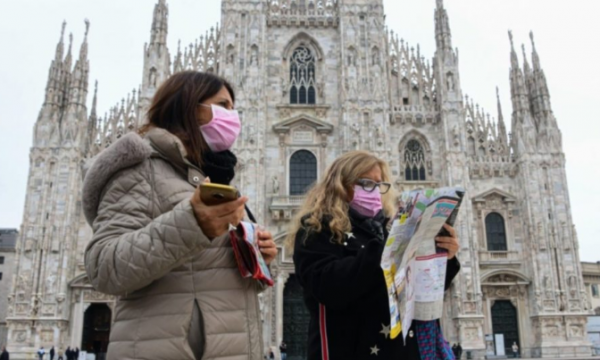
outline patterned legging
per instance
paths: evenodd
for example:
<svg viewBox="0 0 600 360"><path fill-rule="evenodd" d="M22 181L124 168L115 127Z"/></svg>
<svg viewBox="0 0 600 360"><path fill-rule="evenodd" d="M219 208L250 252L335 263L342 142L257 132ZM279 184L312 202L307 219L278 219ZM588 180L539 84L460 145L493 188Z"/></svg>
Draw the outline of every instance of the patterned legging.
<svg viewBox="0 0 600 360"><path fill-rule="evenodd" d="M432 321L415 321L415 326L420 356L422 360L455 360L455 357L448 342L444 338L438 320Z"/></svg>

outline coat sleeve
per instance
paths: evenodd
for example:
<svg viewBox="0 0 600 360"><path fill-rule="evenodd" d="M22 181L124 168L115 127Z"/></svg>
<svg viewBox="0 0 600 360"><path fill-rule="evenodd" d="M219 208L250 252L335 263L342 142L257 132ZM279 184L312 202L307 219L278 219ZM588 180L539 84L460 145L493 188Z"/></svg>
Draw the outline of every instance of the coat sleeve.
<svg viewBox="0 0 600 360"><path fill-rule="evenodd" d="M336 309L344 309L353 302L370 293L383 278L383 272L380 265L383 249L383 245L376 240L371 241L354 256L343 256L341 245L335 244L330 241L331 233L324 229L321 233L311 235L305 240L306 231L302 227L296 235L294 258L296 273L305 291L312 295L320 304Z"/></svg>
<svg viewBox="0 0 600 360"><path fill-rule="evenodd" d="M446 273L445 286L445 290L447 290L451 285L453 280L456 276L460 270L461 266L456 255L453 259L449 260L448 260Z"/></svg>
<svg viewBox="0 0 600 360"><path fill-rule="evenodd" d="M124 295L140 289L163 276L209 245L210 241L203 233L197 222L189 199L183 200L171 210L153 219L153 200L157 197L141 166L120 171L106 186L98 208L97 215L92 225L94 234L85 251L85 264L87 274L94 288L101 292L113 295Z"/></svg>

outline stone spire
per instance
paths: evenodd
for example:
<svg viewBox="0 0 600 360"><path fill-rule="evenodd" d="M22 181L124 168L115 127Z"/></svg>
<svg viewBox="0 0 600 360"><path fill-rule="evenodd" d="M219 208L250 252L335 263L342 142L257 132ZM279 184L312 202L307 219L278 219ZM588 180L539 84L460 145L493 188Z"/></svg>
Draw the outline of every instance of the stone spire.
<svg viewBox="0 0 600 360"><path fill-rule="evenodd" d="M67 54L64 60L65 68L66 70L70 70L72 65L72 48L73 36L71 32L69 35L69 44Z"/></svg>
<svg viewBox="0 0 600 360"><path fill-rule="evenodd" d="M60 38L57 44L54 58L52 61L49 69L44 102L40 110L34 131L33 146L42 148L47 147L55 147L59 145L60 139L60 122L62 115L64 103L64 97L67 90L66 86L69 70L67 62L69 55L64 59L64 36L66 25L63 20Z"/></svg>
<svg viewBox="0 0 600 360"><path fill-rule="evenodd" d="M97 112L97 101L98 83L97 79L95 82L93 99L87 126L87 138L85 150L85 154L88 154L94 141L98 121Z"/></svg>
<svg viewBox="0 0 600 360"><path fill-rule="evenodd" d="M90 114L90 120L92 120L95 122L97 121L97 98L98 86L98 82L96 79L94 87L94 92ZM94 125L95 126L97 124L94 124Z"/></svg>
<svg viewBox="0 0 600 360"><path fill-rule="evenodd" d="M531 68L528 61L524 43L521 46L523 58L523 69L524 83L526 91L529 93L531 92L533 78Z"/></svg>
<svg viewBox="0 0 600 360"><path fill-rule="evenodd" d="M84 40L81 46L80 51L79 59L87 59L88 57L88 44L87 40L89 31L90 23L88 19L85 19L85 22L86 28L84 36Z"/></svg>
<svg viewBox="0 0 600 360"><path fill-rule="evenodd" d="M50 66L47 82L44 106L48 104L60 104L59 94L61 87L61 82L63 65L64 49L64 34L66 26L66 22L64 20L62 24L60 39L56 47L55 57Z"/></svg>
<svg viewBox="0 0 600 360"><path fill-rule="evenodd" d="M533 31L531 31L530 34L530 38L532 46L532 58L534 70L541 70L540 59L536 49Z"/></svg>
<svg viewBox="0 0 600 360"><path fill-rule="evenodd" d="M443 0L436 0L435 23L435 30L436 38L437 50L444 53L446 52L450 52L453 50L452 45L451 33L448 14L444 6Z"/></svg>
<svg viewBox="0 0 600 360"><path fill-rule="evenodd" d="M78 60L76 62L72 72L70 88L69 89L69 93L71 97L69 103L74 103L85 106L85 99L87 98L88 80L89 69L88 50L88 44L87 39L89 31L90 22L86 18L85 22L86 28L83 41L81 46Z"/></svg>
<svg viewBox="0 0 600 360"><path fill-rule="evenodd" d="M532 105L532 115L536 119L536 123L538 127L538 135L539 151L549 153L562 153L562 135L552 110L550 94L544 70L542 69L539 55L536 48L533 32L530 32L530 36L532 48L532 57L533 69L531 77L530 94L530 101Z"/></svg>
<svg viewBox="0 0 600 360"><path fill-rule="evenodd" d="M90 23L86 18L85 22L86 28L83 41L80 49L79 56L71 73L68 89L68 99L66 111L61 122L61 129L63 141L63 146L79 146L83 149L86 143L86 128L85 123L87 119L87 108L86 104L87 100L89 72L88 47L87 39Z"/></svg>
<svg viewBox="0 0 600 360"><path fill-rule="evenodd" d="M150 44L166 44L167 37L168 33L168 7L165 0L159 0L154 9L154 13L152 25L151 30L151 37Z"/></svg>
<svg viewBox="0 0 600 360"><path fill-rule="evenodd" d="M462 93L460 81L458 49L453 49L452 44L448 13L444 6L443 0L436 0L435 18L436 50L434 62L434 70L439 92L439 98L443 101L449 100L462 102Z"/></svg>
<svg viewBox="0 0 600 360"><path fill-rule="evenodd" d="M55 60L58 61L62 61L64 54L64 34L66 26L66 21L63 21L62 26L60 40L57 45L56 47Z"/></svg>
<svg viewBox="0 0 600 360"><path fill-rule="evenodd" d="M150 42L145 44L144 49L144 63L139 112L144 114L148 108L156 90L164 80L170 76L171 59L167 45L168 25L168 6L165 0L158 0L155 6L152 20ZM139 120L145 121L144 117Z"/></svg>
<svg viewBox="0 0 600 360"><path fill-rule="evenodd" d="M533 65L532 82L532 86L530 90L532 94L532 101L534 105L535 116L546 116L550 113L552 113L549 91L546 78L545 73L541 66L540 58L536 48L533 32L530 32L530 36L532 48L532 59Z"/></svg>
<svg viewBox="0 0 600 360"><path fill-rule="evenodd" d="M512 32L509 30L509 37L511 45L511 67L510 72L511 98L513 107L512 124L513 141L512 148L518 154L533 151L536 146L536 133L535 126L533 122L530 109L529 93L525 81L524 75L520 68L517 55L515 51Z"/></svg>
<svg viewBox="0 0 600 360"><path fill-rule="evenodd" d="M514 46L512 31L509 31L509 36L511 47L511 67L510 72L511 94L513 105L513 111L519 113L528 112L529 108L528 103L528 93L525 82L524 75L520 67L517 55Z"/></svg>
<svg viewBox="0 0 600 360"><path fill-rule="evenodd" d="M497 131L498 135L498 139L503 147L505 148L503 149L508 149L508 139L506 126L504 121L502 108L499 94L499 90L496 86L497 100L498 116Z"/></svg>

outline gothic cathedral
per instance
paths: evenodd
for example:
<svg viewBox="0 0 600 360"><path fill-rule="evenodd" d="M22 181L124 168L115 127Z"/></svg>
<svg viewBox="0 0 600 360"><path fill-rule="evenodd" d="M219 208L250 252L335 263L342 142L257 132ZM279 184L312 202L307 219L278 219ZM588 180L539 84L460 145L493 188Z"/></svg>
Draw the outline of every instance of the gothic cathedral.
<svg viewBox="0 0 600 360"><path fill-rule="evenodd" d="M275 234L281 253L272 270L277 284L261 295L265 347L276 347L283 339L288 345L288 358L303 359L308 315L294 273L291 252L283 244L289 222L303 198L303 194L334 158L351 149L368 150L389 161L398 189L463 185L469 192L457 225L461 240L461 272L446 295L446 311L442 321L446 337L479 359L492 349L491 335L503 333L506 348L516 341L524 356L547 357L591 355L586 332L586 316L591 309L586 299L566 179L561 133L551 107L549 90L533 38L531 60L520 63L511 40L510 74L512 102L511 135L507 130L499 100L496 121L462 93L458 52L453 46L449 18L442 0L436 0L435 19L436 53L428 60L416 49L385 29L383 0L222 0L222 23L171 56L167 43L168 7L165 0L159 0L154 9L150 42L146 44L141 85L100 118L96 110L97 84L89 113L87 109L89 68L87 34L75 61L70 41L65 55L64 26L49 72L45 99L34 129L26 202L17 253L16 272L9 297L8 344L14 359L26 359L41 346L77 347L100 354L106 351L114 299L93 290L86 277L82 257L91 232L82 215L81 198L82 175L87 161L126 132L135 131L145 120L145 112L157 87L172 73L186 69L215 72L230 80L236 88L243 129L234 151L240 160L235 183L248 197L258 219Z"/></svg>

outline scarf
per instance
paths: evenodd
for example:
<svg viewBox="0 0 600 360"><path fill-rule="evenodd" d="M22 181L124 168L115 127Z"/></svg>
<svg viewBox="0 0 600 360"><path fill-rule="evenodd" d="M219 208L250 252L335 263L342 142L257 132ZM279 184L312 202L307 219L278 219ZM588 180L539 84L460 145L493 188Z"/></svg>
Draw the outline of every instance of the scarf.
<svg viewBox="0 0 600 360"><path fill-rule="evenodd" d="M415 321L415 326L419 351L422 360L454 360L455 357L448 342L444 338L440 326L439 321L436 320L432 321Z"/></svg>
<svg viewBox="0 0 600 360"><path fill-rule="evenodd" d="M212 183L215 183L225 185L229 185L235 175L235 167L237 163L237 158L230 150L220 152L214 152L208 151L203 153L203 165L201 169L205 176L209 177Z"/></svg>
<svg viewBox="0 0 600 360"><path fill-rule="evenodd" d="M357 211L352 208L349 208L349 218L353 227L360 228L379 240L381 242L385 242L387 235L386 224L388 220L382 210L372 218L361 214Z"/></svg>

